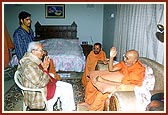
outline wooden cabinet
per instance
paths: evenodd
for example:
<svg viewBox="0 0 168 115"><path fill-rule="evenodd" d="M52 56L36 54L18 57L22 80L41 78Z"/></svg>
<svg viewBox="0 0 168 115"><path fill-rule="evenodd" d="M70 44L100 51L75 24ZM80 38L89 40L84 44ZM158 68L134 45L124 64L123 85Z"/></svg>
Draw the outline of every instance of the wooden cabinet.
<svg viewBox="0 0 168 115"><path fill-rule="evenodd" d="M85 46L85 44L81 44L82 49L83 47L83 52L86 58L87 58L87 57L90 52L91 51L92 51L93 46L91 45L86 44Z"/></svg>

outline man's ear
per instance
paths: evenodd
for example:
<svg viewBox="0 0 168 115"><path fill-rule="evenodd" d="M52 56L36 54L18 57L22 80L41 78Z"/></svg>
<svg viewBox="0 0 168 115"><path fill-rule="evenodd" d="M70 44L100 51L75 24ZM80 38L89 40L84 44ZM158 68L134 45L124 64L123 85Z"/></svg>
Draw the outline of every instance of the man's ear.
<svg viewBox="0 0 168 115"><path fill-rule="evenodd" d="M31 52L33 55L35 52L34 48Z"/></svg>
<svg viewBox="0 0 168 115"><path fill-rule="evenodd" d="M23 19L20 19L20 22L23 23Z"/></svg>
<svg viewBox="0 0 168 115"><path fill-rule="evenodd" d="M135 59L134 64L139 60L137 59Z"/></svg>

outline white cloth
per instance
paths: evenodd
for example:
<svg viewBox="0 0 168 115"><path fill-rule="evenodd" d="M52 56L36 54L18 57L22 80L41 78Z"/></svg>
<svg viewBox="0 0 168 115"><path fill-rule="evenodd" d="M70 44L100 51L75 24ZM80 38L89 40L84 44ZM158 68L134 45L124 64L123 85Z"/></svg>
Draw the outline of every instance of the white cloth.
<svg viewBox="0 0 168 115"><path fill-rule="evenodd" d="M11 59L9 64L12 68L13 67L18 65L18 59L16 55L13 55L12 59Z"/></svg>
<svg viewBox="0 0 168 115"><path fill-rule="evenodd" d="M145 71L145 75L142 86L147 88L149 90L153 90L154 89L155 81L155 77L153 73L153 70L150 66L144 65L146 69Z"/></svg>
<svg viewBox="0 0 168 115"><path fill-rule="evenodd" d="M150 66L144 65L146 69L145 72L144 80L142 86L135 86L134 90L136 98L136 107L137 111L145 111L146 109L147 104L151 103L150 102L151 96L150 90L153 90L155 82L155 79L152 68Z"/></svg>
<svg viewBox="0 0 168 115"><path fill-rule="evenodd" d="M57 81L56 86L56 91L53 98L47 101L49 111L53 111L53 107L56 102L58 98L59 96L60 98L60 99L62 107L62 111L71 111L75 110L74 94L73 91L72 85L69 83L68 83L61 81Z"/></svg>
<svg viewBox="0 0 168 115"><path fill-rule="evenodd" d="M146 106L150 103L151 95L151 94L147 88L143 86L140 87L136 86L135 85L134 91L136 98L136 110L139 111L145 111L146 110Z"/></svg>

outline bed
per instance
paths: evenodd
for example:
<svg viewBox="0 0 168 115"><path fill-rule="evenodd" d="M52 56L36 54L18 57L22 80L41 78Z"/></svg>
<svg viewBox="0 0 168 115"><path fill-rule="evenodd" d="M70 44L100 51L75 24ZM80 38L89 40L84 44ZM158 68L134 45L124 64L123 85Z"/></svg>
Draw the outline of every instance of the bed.
<svg viewBox="0 0 168 115"><path fill-rule="evenodd" d="M55 68L58 73L58 71L69 72L83 72L85 64L85 57L83 53L82 47L80 45L79 40L77 37L77 26L75 22L74 22L70 25L41 25L38 21L35 25L35 41L38 41L42 43L45 50L47 50L50 58L53 59L54 65Z"/></svg>

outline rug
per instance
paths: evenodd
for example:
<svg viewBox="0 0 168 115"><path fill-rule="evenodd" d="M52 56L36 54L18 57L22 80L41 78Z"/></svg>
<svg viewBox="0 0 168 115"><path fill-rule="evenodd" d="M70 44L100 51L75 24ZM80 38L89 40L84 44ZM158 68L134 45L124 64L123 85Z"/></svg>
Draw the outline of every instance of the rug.
<svg viewBox="0 0 168 115"><path fill-rule="evenodd" d="M4 111L22 111L22 103L23 97L20 90L15 83L4 95ZM61 81L67 82L71 84L72 84L72 85L74 92L75 104L77 105L79 103L84 101L84 89L82 84L81 79L80 77L73 77L69 78L63 78ZM54 107L55 105L54 110L56 111L57 108L55 103Z"/></svg>

